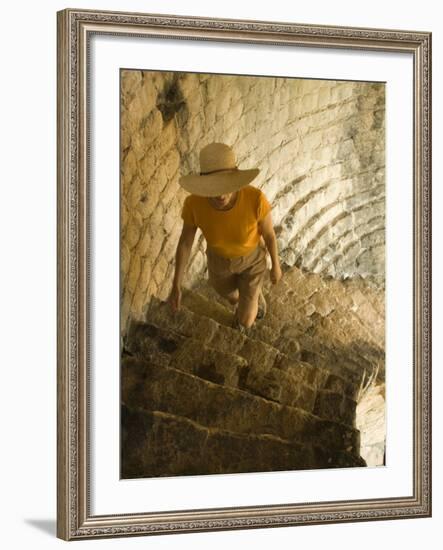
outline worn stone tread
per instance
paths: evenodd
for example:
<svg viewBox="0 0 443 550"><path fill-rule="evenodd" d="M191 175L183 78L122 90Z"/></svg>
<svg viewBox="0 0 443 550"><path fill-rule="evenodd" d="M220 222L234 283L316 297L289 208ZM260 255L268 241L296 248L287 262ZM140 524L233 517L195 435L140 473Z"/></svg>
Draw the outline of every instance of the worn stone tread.
<svg viewBox="0 0 443 550"><path fill-rule="evenodd" d="M127 406L154 409L189 418L203 425L243 433L256 433L267 434L301 442L310 442L319 435L327 447L336 450L349 445L356 453L359 445L359 432L352 427L333 420L326 420L301 409L281 404L243 390L222 386L188 373L183 372L170 366L153 364L134 357L125 357L122 362L122 400Z"/></svg>
<svg viewBox="0 0 443 550"><path fill-rule="evenodd" d="M256 322L246 335L232 328L233 308L218 297L206 281L183 292L182 309L175 313L161 300L153 296L146 311L145 322L132 323L125 350L133 356L123 358L122 395L124 407L136 417L136 425L155 424L156 428L141 445L127 450L126 464L132 463L129 477L220 473L325 467L348 467L365 464L360 457L360 433L355 427L357 401L365 384L376 373L384 381L383 318L384 305L381 294L359 282L355 284L331 280L295 267L288 270L277 286L266 282L264 288L269 310L264 319ZM171 454L171 468L166 470L162 446ZM180 428L184 431L190 447L185 449L181 445ZM204 448L204 456L192 461L193 452L198 454ZM272 460L271 446L282 458ZM152 456L148 465L143 454L149 450ZM152 447L144 447L149 439ZM305 455L299 461L297 453Z"/></svg>
<svg viewBox="0 0 443 550"><path fill-rule="evenodd" d="M217 300L211 300L204 296L204 294L197 291L188 290L184 290L183 295L182 302L185 307L196 314L211 318L220 324L230 327L232 323L234 315L233 312L223 305Z"/></svg>
<svg viewBox="0 0 443 550"><path fill-rule="evenodd" d="M215 428L208 428L186 418L160 411L148 411L124 406L122 410L123 435L122 440L122 477L126 479L132 478L227 473L256 472L313 469L320 468L365 466L364 462L356 456L342 451L329 451L310 445L303 445L270 435L250 434L241 434Z"/></svg>
<svg viewBox="0 0 443 550"><path fill-rule="evenodd" d="M146 314L146 321L151 322L163 328L170 328L178 333L188 337L195 337L200 339L201 343L210 347L221 350L227 350L246 359L250 364L254 364L264 370L268 370L272 367L279 352L276 348L266 343L249 338L236 330L216 322L210 317L195 313L183 306L179 312L172 313L166 304L153 297Z"/></svg>
<svg viewBox="0 0 443 550"><path fill-rule="evenodd" d="M282 364L293 364L293 370L301 366L305 367L301 371L306 372L309 365L310 373L310 380L303 382L318 388L320 387L346 394L349 398L354 399L357 395L361 380L358 376L354 377L355 371L343 366L343 368L333 366L328 363L328 356L320 358L317 353L307 353L308 350L304 349L301 341L303 337L297 331L289 332L294 327L286 323L281 327L281 335L272 330L267 334L267 318L271 313L262 321L257 322L250 332L254 341L263 341L280 352L276 358L274 365L281 369ZM310 348L315 348L315 344L310 336ZM214 291L208 291L205 286L200 288L209 294ZM305 361L301 361L302 357L306 357ZM282 369L287 371L287 366ZM317 363L321 360L321 366ZM315 371L315 377L311 375ZM312 360L307 359L308 355Z"/></svg>
<svg viewBox="0 0 443 550"><path fill-rule="evenodd" d="M276 362L281 361L280 357L286 358L290 362L298 363L309 363L308 355L311 359L312 367L317 373L319 381L329 380L327 389L334 389L346 393L351 399L356 397L360 383L360 378L355 378L354 382L350 382L354 374L354 369L342 368L329 368L327 356L321 358L321 364L317 363L321 357L314 353L306 353L310 350L304 350L300 341L306 327L302 331L292 323L282 323L280 319L275 319L274 323L280 328L279 333L270 326L269 318L272 318L272 308L273 300L268 300L268 313L264 320L256 322L249 333L254 341L264 342L280 352L276 358ZM199 286L200 293L198 298L199 312L211 311L213 301L217 302L217 307L224 311L225 318L232 314L220 303L214 291L207 285ZM193 296L193 291L188 291L189 296ZM309 328L314 323L309 322ZM305 361L300 361L303 356ZM191 310L196 314L197 310ZM312 336L310 342L312 347ZM208 317L212 316L208 312Z"/></svg>
<svg viewBox="0 0 443 550"><path fill-rule="evenodd" d="M152 362L158 365L173 365L183 371L195 374L210 381L237 388L243 376L243 372L247 365L247 361L238 355L207 346L197 339L183 336L172 330L160 327L151 323L136 321L132 321L129 328L125 344L126 350L131 354L143 360Z"/></svg>
<svg viewBox="0 0 443 550"><path fill-rule="evenodd" d="M333 384L331 374L325 375L325 370L318 371L316 385L296 373L295 363L291 370L288 366L281 368L284 360L289 358L272 347L246 337L235 346L229 346L232 337L237 338L237 331L219 325L206 345L198 343L191 346L192 339L188 338L189 342L183 345L184 349L180 355L187 371L193 372L193 362L197 366L201 364L211 365L210 372L214 371L213 378L206 376L210 380L222 383L224 376L230 385L236 387L240 386L255 394L280 403L301 408L312 413L318 398L317 392L322 389L344 393L353 398L356 392L336 376ZM155 302L147 318L153 318L155 322L168 327L176 317L161 303ZM344 414L342 405L343 397L339 393L334 400L330 399L328 410L317 405L318 410L326 410L332 415L332 404L337 403L337 409L332 418L349 422L349 415ZM233 365L229 370L229 356L226 367L224 356L220 357L220 365L217 365L217 360L205 359L210 353L211 346L217 349L233 349L235 355L231 354ZM134 340L139 347L143 341L143 325L137 325L139 334ZM235 360L237 355L249 362L247 370ZM187 329L189 335L198 334L191 328L199 324L187 323ZM171 360L182 370L184 369L175 353ZM225 372L233 369L236 371L230 375ZM187 316L187 310L183 308L182 315ZM195 312L189 312L192 317L197 316ZM216 375L220 376L222 381L217 380ZM154 313L161 313L160 317ZM274 368L277 363L278 368Z"/></svg>
<svg viewBox="0 0 443 550"><path fill-rule="evenodd" d="M240 355L266 372L273 366L282 369L280 365L286 361L307 366L308 360L300 361L304 352L298 342L291 338L279 334L273 342L262 333L266 330L266 325L260 322L251 331L251 336L246 338L231 328L219 324L210 317L190 311L191 319L186 307L180 312L174 316L170 313L165 304L154 298L148 311L148 317L165 327L172 325L179 332L188 336L199 335L203 342L218 349L229 347L230 351ZM334 376L336 391L342 391L353 398L360 381L356 380L354 385L350 383L348 369L343 369L339 372L326 368L327 360L323 359L322 364L311 364L311 370L315 371L320 383ZM208 319L207 330L201 335L201 319ZM308 339L312 348L312 338ZM192 290L187 292L192 295ZM342 376L343 372L347 376ZM351 375L355 374L352 370Z"/></svg>

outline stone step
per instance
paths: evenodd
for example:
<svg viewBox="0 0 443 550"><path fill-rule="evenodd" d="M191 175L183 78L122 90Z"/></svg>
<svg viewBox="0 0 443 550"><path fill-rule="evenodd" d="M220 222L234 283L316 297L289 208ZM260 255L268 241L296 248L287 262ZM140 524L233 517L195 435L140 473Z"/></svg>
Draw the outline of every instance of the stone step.
<svg viewBox="0 0 443 550"><path fill-rule="evenodd" d="M278 334L275 330L265 333L269 330L266 324L267 317L262 321L257 321L248 334L256 341L265 342L280 352L276 357L273 366L285 371L290 368L292 373L298 371L300 382L318 389L325 389L344 394L353 400L357 396L360 385L360 378L350 383L347 369L334 369L333 373L327 367L328 362L325 357L320 368L314 353L310 355L312 365L308 365L308 360L300 361L302 356L307 357L296 338L300 338L299 333L295 333L294 328L287 324L282 328L282 334ZM200 316L204 315L204 312L211 310L212 302L217 301L216 293L208 285L200 287L201 292L198 299ZM218 307L226 310L222 304L218 303ZM188 296L192 295L193 291L188 291Z"/></svg>
<svg viewBox="0 0 443 550"><path fill-rule="evenodd" d="M341 291L343 295L350 297L352 301L351 308L359 307L358 306L363 303L367 303L371 304L375 311L383 318L385 314L385 292L384 288L374 288L358 278L353 279L348 279L342 282L340 291Z"/></svg>
<svg viewBox="0 0 443 550"><path fill-rule="evenodd" d="M363 379L378 369L380 376L384 377L385 367L385 358L384 351L370 345L363 341L356 341L346 345L340 344L336 342L328 342L328 345L320 344L324 340L319 336L305 335L300 337L300 344L302 348L302 358L310 363L314 362L336 373L358 388L361 384Z"/></svg>
<svg viewBox="0 0 443 550"><path fill-rule="evenodd" d="M288 322L288 311L291 311L291 323L298 329L304 332L308 330L314 331L319 328L323 319L328 323L329 339L333 336L345 342L356 340L371 341L383 346L384 336L384 318L364 296L362 292L358 289L358 298L355 298L357 291L346 300L340 296L336 296L327 285L321 287L312 294L304 294L302 288L300 295L289 284L284 284L270 293L269 298L270 305L269 310L270 316L267 322L271 326L280 326ZM369 293L372 289L367 289Z"/></svg>
<svg viewBox="0 0 443 550"><path fill-rule="evenodd" d="M208 428L186 418L164 412L135 409L122 406L122 478L158 477L167 476L217 474L249 472L281 471L339 467L358 467L365 466L364 460L343 451L333 451L318 447L302 445L269 435L241 434L215 428Z"/></svg>
<svg viewBox="0 0 443 550"><path fill-rule="evenodd" d="M325 338L329 340L347 343L357 340L376 343L383 342L384 338L380 330L384 330L384 319L379 317L365 324L357 314L350 309L345 308L339 303L331 299L322 291L305 300L295 303L289 296L285 299L273 300L272 294L268 299L269 303L269 315L262 321L271 331L283 333L288 332L292 333L291 337L296 339L298 335L308 333L314 336ZM373 307L367 304L367 309Z"/></svg>
<svg viewBox="0 0 443 550"><path fill-rule="evenodd" d="M130 324L125 343L126 351L142 360L159 365L173 365L182 370L219 384L235 387L239 387L239 382L245 375L245 371L248 364L245 359L235 354L208 347L195 338L186 337L171 330L159 327L154 324L132 320Z"/></svg>
<svg viewBox="0 0 443 550"><path fill-rule="evenodd" d="M315 386L303 377L304 373L310 374L307 369L299 368L300 372L297 376L295 372L300 363L294 363L291 370L286 363L293 357L278 353L276 349L256 340L245 337L239 342L235 341L239 332L219 324L217 330L211 332L211 336L204 344L200 342L196 345L197 339L200 335L199 329L192 328L200 326L197 319L195 323L187 322L185 330L193 343L180 345L184 350L179 357L175 356L173 360L178 369L185 370L180 362L180 356L187 367L186 371L197 373L196 369L201 369L202 377L220 383L216 376L223 377L230 381L229 385L242 388L252 393L283 404L302 408L308 412L313 412L317 401L323 399L322 395L317 395L318 390L326 389L330 392L339 392L334 401L328 399L329 407L320 409L332 414L332 403L337 403L337 410L328 418L349 423L349 415L344 414L342 403L344 394L353 398L356 394L356 389L335 377L335 381L323 370L319 372L317 377L309 377L317 382ZM182 319L186 316L201 319L202 315L191 312L183 307L178 316L170 311L168 307L154 299L146 317L163 327L168 327L172 325L175 330L180 330L185 324ZM230 349L248 362L248 370L233 360L233 367L238 374L227 378L225 360L218 369L212 355L207 350L211 347L219 350ZM200 346L210 358L205 360L199 358ZM139 327L140 336L136 335L136 342L143 342L143 328ZM237 345L230 345L231 336ZM205 369L212 375L212 379L205 373ZM174 335L166 335L166 338L172 339ZM147 353L147 343L143 353ZM353 402L351 410L356 410ZM285 352L290 353L288 349L284 347ZM175 324L178 319L179 325ZM278 368L273 367L277 364Z"/></svg>
<svg viewBox="0 0 443 550"><path fill-rule="evenodd" d="M282 354L277 361L274 366L279 369L291 373L291 375L302 382L312 386L317 390L331 390L355 400L358 394L359 385L353 383L342 376L336 374L330 370L319 366L314 366L309 362L292 360Z"/></svg>
<svg viewBox="0 0 443 550"><path fill-rule="evenodd" d="M314 408L312 412L316 415L322 418L334 419L343 424L350 426L355 427L357 402L354 400L346 396L330 390L322 390L317 393Z"/></svg>
<svg viewBox="0 0 443 550"><path fill-rule="evenodd" d="M290 370L295 375L298 370L297 380L309 388L301 388L299 396L307 410L312 410L307 404L313 398L308 396L314 389L326 389L347 395L350 399L355 399L359 386L359 381L355 384L350 383L346 378L342 378L343 370L340 374L333 374L328 370L317 365L313 366L301 361L302 351L300 345L295 338L296 334L292 333L289 328L283 326L283 334L278 334L273 331L266 333L267 327L263 321L257 321L248 334L253 340L251 348L259 350L263 348L261 342L265 342L279 351L272 366L285 371ZM224 313L225 319L231 314L222 304L217 303L217 299L210 287L201 285L199 294L194 303L198 303L198 310L193 308L193 313L198 313L201 317L213 309L218 308ZM266 374L258 386L271 390L258 393L270 398L274 394L285 395L284 391L274 391L275 384L268 384L269 378ZM193 306L194 291L187 291L189 302ZM243 353L236 351L244 357L250 358L250 354ZM270 378L282 377L277 372ZM248 386L258 391L257 384ZM256 376L253 381L258 381ZM291 401L283 401L289 404ZM265 368L266 373L269 369ZM256 344L257 340L260 344Z"/></svg>
<svg viewBox="0 0 443 550"><path fill-rule="evenodd" d="M330 342L327 335L314 337L309 331L301 330L292 323L286 323L280 326L281 334L275 338L276 331L261 323L269 322L267 317L251 331L255 338L269 340L273 336L272 344L284 355L288 356L291 361L297 363L310 363L312 367L341 379L340 385L346 394L353 396L360 384L364 367L367 362L359 353L355 343L344 347Z"/></svg>
<svg viewBox="0 0 443 550"><path fill-rule="evenodd" d="M265 343L249 338L238 331L227 326L218 323L209 317L195 313L182 306L179 312L173 313L166 303L163 302L152 296L145 320L163 328L169 328L184 336L193 337L200 340L201 344L223 351L228 351L246 359L248 363L265 372L272 367L279 353L277 349Z"/></svg>
<svg viewBox="0 0 443 550"><path fill-rule="evenodd" d="M345 345L355 341L363 341L377 347L384 347L384 319L379 319L378 324L374 322L370 327L364 326L356 314L350 311L346 311L342 309L336 309L326 317L319 319L312 328L311 333L314 336L328 336L331 340L339 342ZM383 325L383 332L380 334L380 326Z"/></svg>
<svg viewBox="0 0 443 550"><path fill-rule="evenodd" d="M285 405L300 408L308 412L313 412L317 396L316 389L300 381L289 373L276 368L272 368L265 373L252 367L248 371L247 375L244 382L243 389L272 401Z"/></svg>
<svg viewBox="0 0 443 550"><path fill-rule="evenodd" d="M230 309L222 304L219 300L209 299L201 293L197 291L193 291L188 289L184 289L183 292L182 302L185 307L196 314L205 316L211 318L220 324L226 326L231 327L234 316L233 310Z"/></svg>
<svg viewBox="0 0 443 550"><path fill-rule="evenodd" d="M282 280L276 287L268 286L268 292L271 299L270 309L271 317L275 317L284 323L287 319L288 311L290 309L293 323L300 325L302 317L305 330L309 324L309 319L313 314L320 317L326 317L336 311L342 319L349 319L349 326L346 332L350 337L357 336L366 340L369 335L377 341L384 340L384 292L368 286L363 280L353 281L338 281L331 279L324 279L318 275L302 273L297 267L285 273Z"/></svg>
<svg viewBox="0 0 443 550"><path fill-rule="evenodd" d="M318 274L304 272L296 266L285 271L283 279L288 288L292 289L294 293L303 296L311 294L313 297L313 290L320 294L325 293L336 298L337 303L342 307L349 311L356 311L363 304L370 304L375 311L379 316L384 317L385 309L385 294L384 289L377 288L358 276L351 279L340 280L327 276L325 277ZM296 289L300 289L298 293Z"/></svg>
<svg viewBox="0 0 443 550"><path fill-rule="evenodd" d="M359 445L359 432L353 428L333 420L326 420L295 407L286 406L235 388L220 385L168 366L152 364L135 357L124 357L122 361L122 401L131 408L143 408L147 410L158 410L187 418L209 428L217 428L239 433L247 433L266 434L301 443L312 444L312 442L327 449L346 450L358 455Z"/></svg>
<svg viewBox="0 0 443 550"><path fill-rule="evenodd" d="M302 360L328 370L339 377L344 380L352 387L354 392L360 387L362 376L361 369L354 362L349 355L344 355L344 349L338 350L307 334L299 337L301 349L301 354ZM339 350L343 354L339 356Z"/></svg>
<svg viewBox="0 0 443 550"><path fill-rule="evenodd" d="M200 292L187 291L187 300L184 304L193 312L202 316L207 316L226 326L230 327L233 319L233 313L225 306L220 302L221 298L217 296L214 290L208 285L200 285ZM248 332L248 337L260 343L264 343L295 359L299 359L300 348L296 340L281 335L278 331L268 328L268 325L261 321L257 321Z"/></svg>
<svg viewBox="0 0 443 550"><path fill-rule="evenodd" d="M333 420L351 426L355 426L355 413L357 405L356 400L346 395L330 389L319 389L297 382L297 378L286 372L273 368L265 374L249 372L244 387L255 394L288 406L298 407L321 418Z"/></svg>
<svg viewBox="0 0 443 550"><path fill-rule="evenodd" d="M325 277L318 274L302 272L299 268L294 267L284 274L284 279L291 288L295 289L299 288L302 289L307 284L303 281L307 278L311 281L311 285L316 288L317 292L322 292L322 289L330 295L336 296L338 303L343 307L349 310L356 311L361 304L370 304L379 315L384 317L385 309L385 292L384 288L378 288L357 276L352 278L341 280L328 276Z"/></svg>

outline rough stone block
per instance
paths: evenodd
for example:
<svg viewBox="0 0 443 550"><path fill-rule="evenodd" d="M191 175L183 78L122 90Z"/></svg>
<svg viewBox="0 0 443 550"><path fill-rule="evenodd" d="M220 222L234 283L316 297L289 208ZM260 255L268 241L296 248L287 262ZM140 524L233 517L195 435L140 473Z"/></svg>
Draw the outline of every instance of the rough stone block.
<svg viewBox="0 0 443 550"><path fill-rule="evenodd" d="M313 110L316 106L316 98L314 94L303 95L301 106L302 110L306 113L308 113Z"/></svg>
<svg viewBox="0 0 443 550"><path fill-rule="evenodd" d="M331 96L330 86L326 87L322 87L319 92L318 99L318 108L323 108L327 106L330 102Z"/></svg>
<svg viewBox="0 0 443 550"><path fill-rule="evenodd" d="M173 313L169 305L152 296L146 315L146 320L151 322L161 327L172 329L185 336L197 336L203 344L208 344L216 333L220 332L220 327L214 320L207 318L198 317L182 306L180 311ZM233 350L230 346L229 350Z"/></svg>
<svg viewBox="0 0 443 550"><path fill-rule="evenodd" d="M171 361L171 365L180 370L192 373L199 377L215 383L231 387L238 387L240 376L247 366L247 362L240 356L206 347L202 348L200 340L194 339L187 339L183 346L173 354Z"/></svg>
<svg viewBox="0 0 443 550"><path fill-rule="evenodd" d="M251 366L252 365L262 372L269 371L272 367L278 354L278 350L270 346L263 342L249 338L247 338L244 343L244 344L236 353L245 358Z"/></svg>
<svg viewBox="0 0 443 550"><path fill-rule="evenodd" d="M338 422L351 426L355 426L355 418L356 402L343 395L327 390L322 390L317 395L314 409L314 413L320 417L334 419Z"/></svg>
<svg viewBox="0 0 443 550"><path fill-rule="evenodd" d="M282 396L283 388L280 380L276 379L273 372L269 371L265 373L257 367L249 368L245 384L245 388L252 393L270 400L280 403L282 402Z"/></svg>
<svg viewBox="0 0 443 550"><path fill-rule="evenodd" d="M137 164L137 160L136 156L132 150L130 149L127 154L122 163L122 174L123 182L130 182L135 175L137 174L138 170ZM126 187L124 184L124 191L125 193Z"/></svg>
<svg viewBox="0 0 443 550"><path fill-rule="evenodd" d="M273 344L278 350L286 355L293 360L299 360L301 357L301 349L299 344L296 340L286 337L282 335L277 338L273 343Z"/></svg>
<svg viewBox="0 0 443 550"><path fill-rule="evenodd" d="M132 255L132 258L128 274L128 277L126 281L126 285L128 289L131 293L134 293L137 287L137 284L141 269L141 260L140 256L136 255Z"/></svg>
<svg viewBox="0 0 443 550"><path fill-rule="evenodd" d="M189 290L186 290L183 295L183 304L196 315L203 315L212 319L223 325L230 327L233 320L233 313L217 301L208 299L200 293Z"/></svg>
<svg viewBox="0 0 443 550"><path fill-rule="evenodd" d="M130 478L213 474L218 473L261 472L266 471L297 470L322 467L323 455L319 452L315 453L312 447L303 446L266 435L256 436L247 436L221 430L210 430L186 419L158 412L134 411L124 407L122 417L123 421L122 460L122 477L126 479Z"/></svg>
<svg viewBox="0 0 443 550"><path fill-rule="evenodd" d="M133 321L130 326L124 347L132 354L138 357L140 361L156 365L170 366L195 375L215 383L233 387L237 387L242 369L247 365L245 360L230 353L226 353L203 346L199 340L184 337L176 333L146 323Z"/></svg>
<svg viewBox="0 0 443 550"><path fill-rule="evenodd" d="M351 443L358 438L358 432L339 423L322 420L300 409L286 406L240 390L217 384L172 368L132 358L125 359L123 371L123 400L126 405L150 410L155 409L185 417L204 426L247 434L266 434L303 443L317 441L333 450L341 449L348 437Z"/></svg>
<svg viewBox="0 0 443 550"><path fill-rule="evenodd" d="M297 407L309 412L313 411L316 397L314 389L304 384L297 383L296 379L292 377L290 373L276 368L271 369L265 372L257 368L250 368L245 383L245 387L253 393L279 403L293 407Z"/></svg>
<svg viewBox="0 0 443 550"><path fill-rule="evenodd" d="M123 98L124 103L127 103L128 101L137 91L140 88L142 80L142 72L135 70L126 70L122 71L121 80L121 91Z"/></svg>

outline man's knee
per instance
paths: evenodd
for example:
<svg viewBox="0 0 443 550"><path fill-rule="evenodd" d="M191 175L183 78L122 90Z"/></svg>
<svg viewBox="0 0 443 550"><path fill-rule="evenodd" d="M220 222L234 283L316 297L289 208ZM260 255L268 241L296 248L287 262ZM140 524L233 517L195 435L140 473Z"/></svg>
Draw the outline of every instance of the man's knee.
<svg viewBox="0 0 443 550"><path fill-rule="evenodd" d="M230 293L226 296L224 297L233 305L237 305L239 301L239 295L238 290L237 290Z"/></svg>

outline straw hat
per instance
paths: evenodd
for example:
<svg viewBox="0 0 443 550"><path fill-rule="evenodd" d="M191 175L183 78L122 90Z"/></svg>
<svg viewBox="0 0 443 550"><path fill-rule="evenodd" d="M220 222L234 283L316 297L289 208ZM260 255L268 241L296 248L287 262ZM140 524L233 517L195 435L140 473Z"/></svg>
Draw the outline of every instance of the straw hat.
<svg viewBox="0 0 443 550"><path fill-rule="evenodd" d="M200 174L192 174L184 176L179 179L179 184L187 191L195 195L210 197L218 196L234 192L250 183L259 173L259 169L240 170L237 166L235 155L231 147L221 143L211 143L202 149L200 153Z"/></svg>

